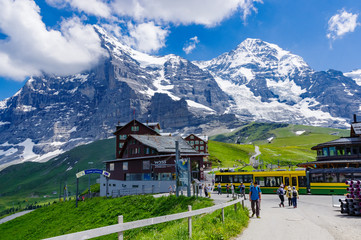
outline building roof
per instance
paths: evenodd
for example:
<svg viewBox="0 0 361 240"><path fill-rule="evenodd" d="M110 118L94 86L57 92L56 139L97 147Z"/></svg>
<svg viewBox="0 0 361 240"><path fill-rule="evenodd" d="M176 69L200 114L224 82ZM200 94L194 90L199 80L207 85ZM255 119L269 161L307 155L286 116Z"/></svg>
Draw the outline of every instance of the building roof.
<svg viewBox="0 0 361 240"><path fill-rule="evenodd" d="M179 141L179 149L180 153L199 153L191 147L187 142L180 137L172 136L168 136L146 135L129 135L132 137L143 144L155 149L160 153L175 153L175 141Z"/></svg>
<svg viewBox="0 0 361 240"><path fill-rule="evenodd" d="M315 168L315 164L316 166L316 167L332 165L336 166L353 165L361 165L361 160L331 160L329 161L317 161L302 163L297 164L297 166L304 167Z"/></svg>
<svg viewBox="0 0 361 240"><path fill-rule="evenodd" d="M189 135L184 138L186 138L190 137L192 135L204 141L204 142L208 142L208 136L206 135L201 135L193 134L189 134Z"/></svg>
<svg viewBox="0 0 361 240"><path fill-rule="evenodd" d="M159 133L151 127L158 126L159 126L160 129L160 127L159 123L142 123L135 119L127 123L123 124L119 124L115 127L117 128L115 132L112 134L117 135L118 132L126 126L132 123L136 122L141 125L142 125L159 135Z"/></svg>
<svg viewBox="0 0 361 240"><path fill-rule="evenodd" d="M327 142L319 144L311 148L313 150L319 149L319 148L332 146L349 145L353 145L360 144L361 146L361 138L359 137L345 137L343 138L342 138Z"/></svg>

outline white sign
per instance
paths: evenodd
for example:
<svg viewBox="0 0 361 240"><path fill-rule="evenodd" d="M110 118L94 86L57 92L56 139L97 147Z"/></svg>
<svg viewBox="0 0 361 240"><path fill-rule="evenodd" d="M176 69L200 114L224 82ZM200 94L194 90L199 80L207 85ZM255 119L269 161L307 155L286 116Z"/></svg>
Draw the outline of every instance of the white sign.
<svg viewBox="0 0 361 240"><path fill-rule="evenodd" d="M165 163L166 165L166 160L160 160L158 161L154 161L155 167L156 168L165 168L166 167Z"/></svg>

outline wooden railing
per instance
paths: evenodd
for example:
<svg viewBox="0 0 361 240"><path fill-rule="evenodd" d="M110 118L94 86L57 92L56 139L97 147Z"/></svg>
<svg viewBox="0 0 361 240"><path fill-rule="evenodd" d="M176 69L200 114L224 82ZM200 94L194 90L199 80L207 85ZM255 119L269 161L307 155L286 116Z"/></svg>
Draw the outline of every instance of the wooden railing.
<svg viewBox="0 0 361 240"><path fill-rule="evenodd" d="M222 209L222 221L224 221L224 208L229 206L234 205L235 210L237 210L237 203L242 203L242 207L244 208L244 199L239 199L229 202L225 203L216 205L211 207L200 209L192 211L190 204L188 207L188 212L179 213L146 219L131 222L123 223L123 216L118 216L118 224L108 226L74 233L59 236L46 239L49 240L80 240L103 236L114 233L118 233L118 239L123 239L123 233L124 231L147 226L186 218L188 218L188 227L189 239L192 235L192 217L202 214L210 213L220 209Z"/></svg>

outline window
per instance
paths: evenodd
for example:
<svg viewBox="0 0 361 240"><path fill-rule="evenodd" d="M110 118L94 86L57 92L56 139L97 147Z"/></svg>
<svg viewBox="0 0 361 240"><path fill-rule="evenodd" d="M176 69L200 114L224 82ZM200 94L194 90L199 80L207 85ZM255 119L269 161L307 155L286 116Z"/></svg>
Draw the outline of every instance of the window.
<svg viewBox="0 0 361 240"><path fill-rule="evenodd" d="M200 146L200 150L204 150L204 146Z"/></svg>
<svg viewBox="0 0 361 240"><path fill-rule="evenodd" d="M351 149L352 148L348 147L346 149L346 155L351 155Z"/></svg>
<svg viewBox="0 0 361 240"><path fill-rule="evenodd" d="M256 181L258 181L260 186L267 187L279 187L282 182L282 177L258 177L257 176Z"/></svg>
<svg viewBox="0 0 361 240"><path fill-rule="evenodd" d="M296 177L292 177L292 186L297 186L297 178Z"/></svg>
<svg viewBox="0 0 361 240"><path fill-rule="evenodd" d="M149 173L144 173L143 176L143 180L147 181L151 180L151 174Z"/></svg>
<svg viewBox="0 0 361 240"><path fill-rule="evenodd" d="M266 186L265 178L263 177L257 177L256 176L255 181L257 181L259 186L263 187Z"/></svg>
<svg viewBox="0 0 361 240"><path fill-rule="evenodd" d="M119 143L119 148L122 148L124 144L125 143Z"/></svg>
<svg viewBox="0 0 361 240"><path fill-rule="evenodd" d="M143 163L143 170L149 170L150 168L150 161L148 160L144 160Z"/></svg>
<svg viewBox="0 0 361 240"><path fill-rule="evenodd" d="M131 129L131 131L139 131L139 126L132 126Z"/></svg>
<svg viewBox="0 0 361 240"><path fill-rule="evenodd" d="M248 183L253 182L253 175L244 175L243 178L243 183Z"/></svg>
<svg viewBox="0 0 361 240"><path fill-rule="evenodd" d="M337 178L336 173L325 173L325 182L330 183L335 183L337 182Z"/></svg>
<svg viewBox="0 0 361 240"><path fill-rule="evenodd" d="M142 175L143 177L142 173L127 173L126 176L126 180L129 181L142 181Z"/></svg>
<svg viewBox="0 0 361 240"><path fill-rule="evenodd" d="M194 145L194 141L190 141L192 142L189 144Z"/></svg>
<svg viewBox="0 0 361 240"><path fill-rule="evenodd" d="M119 135L119 140L125 140L127 137L127 135Z"/></svg>
<svg viewBox="0 0 361 240"><path fill-rule="evenodd" d="M361 180L361 173L353 173L353 180Z"/></svg>
<svg viewBox="0 0 361 240"><path fill-rule="evenodd" d="M285 177L285 186L289 186L290 185L289 182L289 177Z"/></svg>
<svg viewBox="0 0 361 240"><path fill-rule="evenodd" d="M202 141L200 141L200 144L204 144L204 142Z"/></svg>
<svg viewBox="0 0 361 240"><path fill-rule="evenodd" d="M147 147L145 149L145 154L150 154L150 149L151 148Z"/></svg>
<svg viewBox="0 0 361 240"><path fill-rule="evenodd" d="M242 182L242 176L241 175L237 176L239 175L235 175L233 181L234 179L234 183L238 183Z"/></svg>
<svg viewBox="0 0 361 240"><path fill-rule="evenodd" d="M352 176L352 174L350 173L339 173L339 182L343 183L347 180L351 180Z"/></svg>
<svg viewBox="0 0 361 240"><path fill-rule="evenodd" d="M298 179L299 187L307 187L307 180L306 176L299 176Z"/></svg>
<svg viewBox="0 0 361 240"><path fill-rule="evenodd" d="M128 162L123 162L123 170L128 170Z"/></svg>
<svg viewBox="0 0 361 240"><path fill-rule="evenodd" d="M194 139L194 138L193 134L191 137L190 135L190 139Z"/></svg>
<svg viewBox="0 0 361 240"><path fill-rule="evenodd" d="M322 156L322 149L318 149L317 152L317 156Z"/></svg>
<svg viewBox="0 0 361 240"><path fill-rule="evenodd" d="M331 147L330 146L329 151L330 156L335 156L336 154L336 148L335 147Z"/></svg>
<svg viewBox="0 0 361 240"><path fill-rule="evenodd" d="M109 171L114 171L114 163L110 163L109 167Z"/></svg>
<svg viewBox="0 0 361 240"><path fill-rule="evenodd" d="M310 176L311 182L324 182L324 178L323 173L314 173L310 174L311 178Z"/></svg>
<svg viewBox="0 0 361 240"><path fill-rule="evenodd" d="M326 147L324 148L323 149L323 156L328 156L329 155L328 152L328 148Z"/></svg>
<svg viewBox="0 0 361 240"><path fill-rule="evenodd" d="M199 143L198 139L197 141L196 139L195 144L198 145Z"/></svg>
<svg viewBox="0 0 361 240"><path fill-rule="evenodd" d="M358 148L354 147L352 149L352 153L353 155L357 155L358 153Z"/></svg>
<svg viewBox="0 0 361 240"><path fill-rule="evenodd" d="M343 147L337 147L336 149L338 157L339 156L345 155L345 152Z"/></svg>
<svg viewBox="0 0 361 240"><path fill-rule="evenodd" d="M197 146L194 148L197 150L199 150L199 147Z"/></svg>

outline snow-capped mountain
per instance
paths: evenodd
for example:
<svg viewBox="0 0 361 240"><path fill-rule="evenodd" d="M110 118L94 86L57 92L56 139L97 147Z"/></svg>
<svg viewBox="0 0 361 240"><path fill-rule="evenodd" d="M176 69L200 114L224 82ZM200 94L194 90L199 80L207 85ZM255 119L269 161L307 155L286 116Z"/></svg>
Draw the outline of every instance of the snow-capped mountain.
<svg viewBox="0 0 361 240"><path fill-rule="evenodd" d="M335 124L346 124L352 113L359 111L360 101L360 88L350 79L343 76L341 72L331 70L326 72L316 72L300 57L282 49L276 45L265 42L258 39L247 39L233 50L209 61L193 62L201 68L210 71L223 91L232 97L236 105L231 106L232 112L241 116L249 116L254 120L278 122L293 122L291 123L331 126Z"/></svg>
<svg viewBox="0 0 361 240"><path fill-rule="evenodd" d="M170 131L200 126L215 126L221 124L229 125L237 121L256 120L327 126L344 126L354 113L360 113L360 87L351 79L336 71L316 72L304 62L302 58L282 49L278 46L255 39L247 39L234 50L209 61L199 62L191 62L173 54L161 57L144 54L122 44L115 38L99 27L95 26L103 47L108 53L108 57L102 59L96 67L81 73L65 77L46 75L30 78L22 89L12 97L0 102L0 169L8 165L25 161L43 161L81 144L110 137L118 122L126 122L135 117L142 121L159 121L162 127Z"/></svg>
<svg viewBox="0 0 361 240"><path fill-rule="evenodd" d="M163 128L174 129L200 124L210 120L205 118L205 115L217 115L213 118L222 121L219 117L229 106L230 97L222 91L210 73L202 70L187 60L174 55L159 57L143 54L123 45L116 39L108 34L101 28L95 27L102 41L102 47L108 51L109 57L102 60L98 66L86 72L64 77L46 75L30 78L22 89L12 97L0 102L0 165L4 166L25 161L44 161L77 145L112 136L117 122L127 122L132 119L135 111L136 118L142 121L159 121Z"/></svg>

